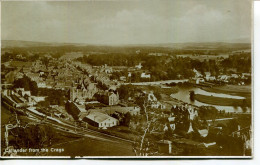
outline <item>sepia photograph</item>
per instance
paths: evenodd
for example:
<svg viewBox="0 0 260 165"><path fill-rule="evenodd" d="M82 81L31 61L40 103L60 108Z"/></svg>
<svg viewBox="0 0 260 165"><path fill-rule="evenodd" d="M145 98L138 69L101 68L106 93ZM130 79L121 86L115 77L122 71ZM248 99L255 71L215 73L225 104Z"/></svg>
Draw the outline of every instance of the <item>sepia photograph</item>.
<svg viewBox="0 0 260 165"><path fill-rule="evenodd" d="M1 122L0 133L1 137L0 158L133 158L237 158L248 159L254 156L254 142L253 61L253 16L253 0L136 0L122 1L118 0L92 1L1 1Z"/></svg>

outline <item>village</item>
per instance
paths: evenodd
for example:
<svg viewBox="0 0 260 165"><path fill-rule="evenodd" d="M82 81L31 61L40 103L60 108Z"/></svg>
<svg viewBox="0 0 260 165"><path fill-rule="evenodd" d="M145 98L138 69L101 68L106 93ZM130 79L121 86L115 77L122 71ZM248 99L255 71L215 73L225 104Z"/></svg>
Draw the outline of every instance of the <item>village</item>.
<svg viewBox="0 0 260 165"><path fill-rule="evenodd" d="M46 54L37 58L32 61L27 61L30 57L17 54L2 64L2 70L1 74L2 80L1 100L3 105L28 116L33 116L39 120L59 123L59 129L69 133L85 134L79 130L91 130L129 140L133 143L132 149L136 155L176 155L197 153L202 155L214 152L222 154L233 153L222 139L227 138L239 141L241 145L239 149L236 149L237 155L250 155L252 139L250 121L245 124L243 116L250 117L251 112L237 113L229 113L209 107L201 107L170 97L172 86L180 88L184 85L202 87L211 87L223 85L234 85L241 86L248 85L251 75L250 73L237 73L233 71L228 74L213 74L209 72L202 73L193 67L191 77L178 74L176 80L170 80L152 81L153 74L140 62L136 65L130 67L122 66L110 66L106 64L98 66L93 66L77 59L65 58L55 58L50 54ZM151 53L147 55L151 57L165 57L173 59L164 53ZM244 121L241 123L236 121L237 125L232 124L234 118ZM5 136L7 148L8 146L8 128ZM140 50L136 50L136 55L140 54ZM192 96L187 95L186 97L193 99ZM233 129L229 128L231 123ZM7 56L13 53L6 53ZM177 57L180 61L182 57Z"/></svg>

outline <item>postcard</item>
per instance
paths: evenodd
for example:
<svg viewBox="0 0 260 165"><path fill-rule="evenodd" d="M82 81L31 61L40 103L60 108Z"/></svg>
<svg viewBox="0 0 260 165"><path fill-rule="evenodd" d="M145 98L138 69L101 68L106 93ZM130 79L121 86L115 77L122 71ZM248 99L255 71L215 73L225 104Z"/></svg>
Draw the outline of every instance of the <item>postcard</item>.
<svg viewBox="0 0 260 165"><path fill-rule="evenodd" d="M1 158L224 158L253 158L253 153L253 75L252 32L252 0L187 0L117 1L1 1Z"/></svg>

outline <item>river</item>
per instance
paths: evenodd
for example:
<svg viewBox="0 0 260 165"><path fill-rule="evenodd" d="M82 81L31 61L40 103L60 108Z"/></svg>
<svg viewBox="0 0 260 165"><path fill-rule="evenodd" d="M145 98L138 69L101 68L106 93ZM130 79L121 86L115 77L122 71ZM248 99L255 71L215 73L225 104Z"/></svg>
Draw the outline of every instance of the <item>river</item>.
<svg viewBox="0 0 260 165"><path fill-rule="evenodd" d="M243 97L239 96L235 96L226 94L218 93L208 92L199 88L195 87L191 87L189 88L179 88L179 90L177 93L171 94L171 97L185 102L189 104L191 104L197 106L214 106L216 109L221 110L225 110L225 112L243 112L242 108L240 107L229 106L225 106L213 105L200 102L196 100L195 101L191 101L190 98L190 92L188 92L192 90L196 93L194 94L199 94L203 95L219 97L229 98L236 99L246 99ZM247 108L247 112L250 111L250 108Z"/></svg>

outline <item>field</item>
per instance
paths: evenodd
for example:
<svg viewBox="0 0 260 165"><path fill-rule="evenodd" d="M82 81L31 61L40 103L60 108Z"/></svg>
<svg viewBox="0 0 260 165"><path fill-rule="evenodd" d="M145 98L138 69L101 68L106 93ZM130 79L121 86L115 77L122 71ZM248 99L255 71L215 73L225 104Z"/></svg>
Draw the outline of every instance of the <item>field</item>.
<svg viewBox="0 0 260 165"><path fill-rule="evenodd" d="M52 147L55 148L63 148L64 150L65 151L60 153L56 152L50 152L49 151L48 156L73 156L71 157L80 156L134 156L134 152L133 152L131 143L121 142L108 141L104 140L104 141L93 139L95 138L82 138L82 139L69 142L66 142L66 144L56 145Z"/></svg>
<svg viewBox="0 0 260 165"><path fill-rule="evenodd" d="M182 55L177 55L177 57L181 57L184 58L188 57L195 60L199 60L202 61L211 59L212 60L217 60L219 58L228 58L229 56L228 54L214 55L200 55L194 56L190 54L186 54Z"/></svg>
<svg viewBox="0 0 260 165"><path fill-rule="evenodd" d="M12 113L2 105L1 106L1 123L2 125L8 123L10 116L11 118Z"/></svg>
<svg viewBox="0 0 260 165"><path fill-rule="evenodd" d="M2 145L1 152L2 155L5 148L5 141L4 137L5 133L5 124L11 123L10 122L10 120L14 121L14 116L12 119L12 112L5 107L6 106L1 105L1 142L1 147ZM65 133L58 130L56 130L55 138L51 141L53 145L61 143L61 142L74 140L79 138L80 137L74 134ZM24 116L18 115L18 117L22 124L23 123L30 123L34 121L26 116ZM10 133L9 138L9 145L14 146L15 146L15 142ZM18 155L23 156L34 156L35 153L31 153L25 152L27 153L21 153Z"/></svg>
<svg viewBox="0 0 260 165"><path fill-rule="evenodd" d="M196 94L194 98L200 102L208 104L224 106L240 106L245 104L245 101L241 99L237 99L225 98L210 96L203 95L199 94Z"/></svg>
<svg viewBox="0 0 260 165"><path fill-rule="evenodd" d="M246 99L251 99L251 85L244 86L234 85L224 85L226 86L221 86L209 88L201 88L204 90L210 92L218 93L222 93L231 95L242 96L248 98Z"/></svg>
<svg viewBox="0 0 260 165"><path fill-rule="evenodd" d="M135 132L135 135L130 129L129 131L128 127L122 126L111 127L106 129L99 129L96 127L89 125L88 128L89 129L100 132L105 134L114 136L125 139L134 141L134 139L138 137Z"/></svg>
<svg viewBox="0 0 260 165"><path fill-rule="evenodd" d="M63 131L56 130L55 138L53 140L51 146L46 146L49 150L46 156L73 156L71 157L78 156L134 156L131 143L127 142L120 141L116 141L113 139L106 139L102 140L93 138L79 138L79 136L62 132ZM2 105L1 108L1 126L9 122L9 120L12 114L6 107ZM5 144L4 143L4 131L6 130L2 126L1 132L1 145L4 149ZM28 123L33 121L24 116L18 116L22 121ZM64 149L64 152L50 152L52 148L57 148ZM34 156L36 153L31 153L25 152L27 153L20 153L19 156ZM117 133L121 135L128 136L123 130ZM10 141L10 144L12 145L14 144ZM130 137L128 132L129 139L133 137ZM0 151L3 153L3 150Z"/></svg>
<svg viewBox="0 0 260 165"><path fill-rule="evenodd" d="M83 55L83 53L81 52L68 52L70 53L66 53L60 58L63 59L75 59L76 58L84 56Z"/></svg>

